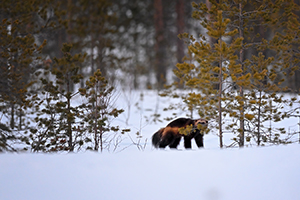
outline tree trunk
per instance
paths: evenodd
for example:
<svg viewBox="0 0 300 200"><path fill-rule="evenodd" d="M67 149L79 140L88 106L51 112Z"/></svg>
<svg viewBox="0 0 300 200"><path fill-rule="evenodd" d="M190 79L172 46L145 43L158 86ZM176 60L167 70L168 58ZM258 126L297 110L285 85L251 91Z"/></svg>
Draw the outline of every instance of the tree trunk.
<svg viewBox="0 0 300 200"><path fill-rule="evenodd" d="M260 146L261 142L261 136L260 132L261 122L261 118L260 120L261 116L261 106L262 100L261 102L262 98L262 91L259 91L259 102L258 113L257 120L258 118L257 131L257 145Z"/></svg>
<svg viewBox="0 0 300 200"><path fill-rule="evenodd" d="M185 24L184 19L184 11L185 9L184 4L184 0L177 0L176 5L177 20L176 21L177 31L177 35L184 33ZM183 61L184 53L184 44L182 40L177 37L177 62L180 63ZM177 80L175 80L179 83L178 87L180 88L183 88L183 85L177 77Z"/></svg>
<svg viewBox="0 0 300 200"><path fill-rule="evenodd" d="M11 103L11 114L10 125L11 129L14 129L15 123L14 119L14 115L15 111L14 112L15 108L14 110L15 106L15 104L13 103Z"/></svg>
<svg viewBox="0 0 300 200"><path fill-rule="evenodd" d="M239 143L239 147L243 147L244 145L245 138L244 129L244 104L240 107L240 124ZM243 37L243 27L242 10L242 3L239 3L239 37ZM242 67L243 72L244 74L244 72L243 57L244 53L243 51L243 47L242 47L239 53L239 60ZM242 97L242 101L244 98L244 88L241 86L240 85L239 91L240 95Z"/></svg>
<svg viewBox="0 0 300 200"><path fill-rule="evenodd" d="M182 34L184 31L185 26L184 19L184 0L177 0L176 6L177 18L177 34ZM178 63L182 62L182 58L184 57L184 45L183 41L178 38L177 39L177 61Z"/></svg>
<svg viewBox="0 0 300 200"><path fill-rule="evenodd" d="M70 84L70 78L68 74L67 87L67 136L69 137L68 139L68 143L69 151L72 152L74 151L73 141L72 128L72 120L71 103L71 94L70 89L71 91Z"/></svg>
<svg viewBox="0 0 300 200"><path fill-rule="evenodd" d="M98 122L98 105L97 94L99 89L98 88L98 83L96 83L95 91L96 89L94 96L95 100L94 113L94 135L95 145L94 150L97 151L99 150L99 145L98 130L97 126ZM101 153L102 151L102 145L101 147Z"/></svg>
<svg viewBox="0 0 300 200"><path fill-rule="evenodd" d="M222 61L223 59L222 52L220 53L219 68L220 66L219 75L219 100L218 105L219 117L218 121L219 125L219 136L220 148L223 148L223 139L222 122L222 87L223 83L222 76ZM222 38L219 39L220 43L220 47L222 50Z"/></svg>
<svg viewBox="0 0 300 200"><path fill-rule="evenodd" d="M70 153L71 151L72 153L74 149L73 144L72 129L72 122L69 115L68 117L67 115L67 126L68 124L67 130L67 134L69 138L68 143ZM71 114L71 110L70 99L67 100L68 106L68 114L72 115Z"/></svg>
<svg viewBox="0 0 300 200"><path fill-rule="evenodd" d="M154 18L156 36L155 38L156 42L155 47L155 70L157 82L158 89L162 89L165 82L166 74L166 65L164 61L165 56L165 52L164 45L165 47L164 40L164 28L163 15L163 11L162 0L154 0L154 7L155 11Z"/></svg>
<svg viewBox="0 0 300 200"><path fill-rule="evenodd" d="M71 23L72 19L71 21L72 16L71 9L68 9L68 21L69 19L68 26L68 30L66 30L67 32L67 43L70 44L72 43L72 34L68 34L69 31L72 30L72 25ZM70 81L69 86L70 91L74 91L74 84L75 83L71 82ZM72 4L72 0L68 0L68 8L70 8Z"/></svg>

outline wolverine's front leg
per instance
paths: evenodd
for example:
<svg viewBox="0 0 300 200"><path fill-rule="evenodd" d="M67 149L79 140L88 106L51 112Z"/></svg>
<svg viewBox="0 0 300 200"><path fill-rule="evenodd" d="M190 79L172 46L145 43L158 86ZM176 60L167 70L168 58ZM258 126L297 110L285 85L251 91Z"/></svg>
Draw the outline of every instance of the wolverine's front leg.
<svg viewBox="0 0 300 200"><path fill-rule="evenodd" d="M190 149L191 147L191 140L192 138L188 136L184 136L184 146L186 149Z"/></svg>
<svg viewBox="0 0 300 200"><path fill-rule="evenodd" d="M200 132L199 130L199 133L196 134L194 138L196 143L199 148L204 146L203 143L203 136Z"/></svg>

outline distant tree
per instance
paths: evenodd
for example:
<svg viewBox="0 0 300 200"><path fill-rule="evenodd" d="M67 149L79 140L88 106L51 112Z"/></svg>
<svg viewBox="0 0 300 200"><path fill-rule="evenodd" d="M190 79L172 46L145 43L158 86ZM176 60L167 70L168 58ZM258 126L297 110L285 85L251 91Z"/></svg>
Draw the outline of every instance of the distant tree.
<svg viewBox="0 0 300 200"><path fill-rule="evenodd" d="M178 30L181 34L184 28L194 31L198 28L189 20L191 13L191 0L182 1L180 4L173 0L165 0L161 1L161 4L155 4L155 1L151 0L137 1L139 0L124 0L120 1L114 0L114 4L111 8L115 13L117 17L116 26L118 28L118 32L112 37L114 41L119 52L118 55L122 55L123 58L127 58L121 61L121 74L127 74L125 79L119 77L119 80L127 84L122 84L123 87L140 88L157 88L158 85L157 78L163 82L170 81L175 77L167 76L177 62L177 49L180 51L180 60L182 60L184 54L183 50L187 49L182 47L177 48L178 44L182 46L182 41L178 40ZM158 32L155 23L154 16L158 14L156 5L160 5L160 23L163 23L162 30ZM158 45L161 52L157 53ZM158 37L163 40L157 42ZM159 68L155 66L160 65ZM163 86L164 83L159 85Z"/></svg>
<svg viewBox="0 0 300 200"><path fill-rule="evenodd" d="M299 64L298 66L300 56L299 55L299 31L300 23L299 19L300 9L300 5L299 1L287 0L289 1L283 1L279 4L280 3L273 3L273 7L278 10L277 15L273 18L271 20L274 26L278 27L282 30L275 33L273 38L270 43L270 49L276 52L276 56L280 57L280 61L276 64L281 67L277 69L278 73L277 79L280 79L280 76L287 76L288 78L284 80L283 85L288 87L290 92L299 93L300 83L299 79L300 75Z"/></svg>
<svg viewBox="0 0 300 200"><path fill-rule="evenodd" d="M118 49L118 57L122 58L116 63L121 70L118 70L118 74L120 75L117 80L120 86L127 90L130 89L144 88L147 86L151 87L152 83L150 77L150 73L153 73L154 59L154 38L153 7L153 0L147 0L142 1L136 0L125 0L121 1L117 0L113 0L113 5L111 9L117 19L115 22L116 31L111 38L114 42L116 49ZM126 77L122 75L126 73Z"/></svg>
<svg viewBox="0 0 300 200"><path fill-rule="evenodd" d="M114 74L114 70L116 70L118 59L112 52L114 50L116 41L114 35L117 31L115 25L117 20L116 15L112 10L113 3L107 0L94 0L92 1L80 1L76 4L72 4L69 10L71 16L67 30L67 34L72 37L72 41L74 45L74 49L82 53L88 52L86 61L85 65L89 67L90 74L85 74L86 77L93 75L96 70L100 69L104 77L113 79ZM84 71L82 69L82 74Z"/></svg>

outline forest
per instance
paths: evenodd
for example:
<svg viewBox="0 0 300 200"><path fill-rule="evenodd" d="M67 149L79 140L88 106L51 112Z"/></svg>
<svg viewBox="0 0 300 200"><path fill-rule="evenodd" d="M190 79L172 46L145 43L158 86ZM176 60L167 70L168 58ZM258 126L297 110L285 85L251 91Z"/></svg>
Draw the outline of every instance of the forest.
<svg viewBox="0 0 300 200"><path fill-rule="evenodd" d="M300 118L300 71L299 67L300 55L300 2L296 0L232 0L141 0L43 0L1 0L0 13L0 152L76 152L89 150L101 152L107 147L105 137L111 133L123 135L131 132L130 128L112 124L111 119L116 118L125 111L114 104L115 94L119 91L127 92L136 91L154 91L161 97L180 99L181 105L171 104L164 110L176 112L175 108L186 110L191 118L202 118L215 122L220 148L226 147L223 142L224 132L233 133L233 146L243 147L250 142L258 146L300 142L296 137L300 132L289 133L285 127L266 126L270 122L279 122L289 118ZM209 134L210 126L202 134ZM159 113L155 119L162 120Z"/></svg>

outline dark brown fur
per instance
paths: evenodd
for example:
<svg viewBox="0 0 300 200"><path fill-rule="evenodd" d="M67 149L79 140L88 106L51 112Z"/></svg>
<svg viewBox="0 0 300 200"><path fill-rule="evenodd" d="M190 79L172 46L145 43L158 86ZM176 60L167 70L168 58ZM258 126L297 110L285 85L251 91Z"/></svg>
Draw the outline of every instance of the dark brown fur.
<svg viewBox="0 0 300 200"><path fill-rule="evenodd" d="M208 121L203 119L199 119L195 120L188 118L179 118L171 122L164 128L162 128L155 133L152 137L152 144L157 148L166 148L164 147L168 146L171 148L177 148L180 142L182 136L184 139L184 145L186 149L192 148L191 147L191 140L194 138L198 147L203 147L203 135L199 132L202 130L197 129L197 124L207 125ZM184 128L189 125L193 125L193 130L187 135L183 135L179 133L179 128Z"/></svg>

